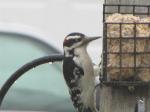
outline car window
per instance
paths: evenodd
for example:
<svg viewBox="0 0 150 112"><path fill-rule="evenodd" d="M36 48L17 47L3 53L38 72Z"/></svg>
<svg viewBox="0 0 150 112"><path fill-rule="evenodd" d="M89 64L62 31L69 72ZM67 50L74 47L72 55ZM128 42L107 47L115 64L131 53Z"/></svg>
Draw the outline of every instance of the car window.
<svg viewBox="0 0 150 112"><path fill-rule="evenodd" d="M26 73L18 80L15 83L8 92L3 102L2 107L3 110L26 110L41 111L58 112L60 111L67 112L67 111L71 112L73 108L69 98L68 92L64 82L62 74L61 65L63 63L48 63L43 65L42 65L35 68L31 70ZM2 86L4 83L8 78L13 73L23 65L28 62L37 58L48 55L53 54L59 53L58 51L54 49L51 45L47 45L47 44L39 40L23 35L8 33L0 33L0 66L0 85Z"/></svg>

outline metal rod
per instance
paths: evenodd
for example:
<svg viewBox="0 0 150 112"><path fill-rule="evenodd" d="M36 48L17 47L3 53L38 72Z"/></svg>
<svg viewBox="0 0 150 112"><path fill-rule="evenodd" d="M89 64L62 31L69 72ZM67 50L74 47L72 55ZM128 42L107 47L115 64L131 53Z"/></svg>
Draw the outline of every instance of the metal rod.
<svg viewBox="0 0 150 112"><path fill-rule="evenodd" d="M148 17L150 14L150 6L148 6Z"/></svg>
<svg viewBox="0 0 150 112"><path fill-rule="evenodd" d="M139 39L144 39L142 40L148 39L149 41L150 37L138 37L138 35L136 39L138 40ZM134 37L123 37L122 35L122 39L134 39ZM119 37L107 37L107 39L119 39Z"/></svg>
<svg viewBox="0 0 150 112"><path fill-rule="evenodd" d="M120 24L120 30L119 28L120 34L120 44L119 42L120 52L119 56L120 58L120 72L119 79L121 79L122 73L122 24Z"/></svg>
<svg viewBox="0 0 150 112"><path fill-rule="evenodd" d="M134 24L134 76L136 76L136 24ZM135 7L134 8L135 10ZM144 52L144 54L145 54L145 53Z"/></svg>
<svg viewBox="0 0 150 112"><path fill-rule="evenodd" d="M119 4L118 6L118 13L120 13L120 8L121 8Z"/></svg>
<svg viewBox="0 0 150 112"><path fill-rule="evenodd" d="M147 13L141 13L135 12L134 15L147 15ZM106 12L105 15L106 15L110 14L108 15L113 14L116 12ZM126 12L128 13L121 12L121 14L132 14L134 13Z"/></svg>
<svg viewBox="0 0 150 112"><path fill-rule="evenodd" d="M150 23L148 22L140 22L134 23L136 22L129 22L131 23L127 22L122 22L124 23L118 22L106 22L104 23L111 24L119 24L117 25L122 24L130 24L128 25L132 24L130 25L135 24L145 24L149 25Z"/></svg>
<svg viewBox="0 0 150 112"><path fill-rule="evenodd" d="M135 15L135 6L133 6L133 15Z"/></svg>
<svg viewBox="0 0 150 112"><path fill-rule="evenodd" d="M103 6L103 22L105 22L105 13L106 11L105 6Z"/></svg>
<svg viewBox="0 0 150 112"><path fill-rule="evenodd" d="M108 28L107 24L104 24L103 35L103 80L107 80L107 53L106 55L107 49L107 26Z"/></svg>
<svg viewBox="0 0 150 112"><path fill-rule="evenodd" d="M150 5L142 5L134 4L136 5L128 4L104 4L104 6L124 6L129 7L127 6L131 7L135 6L136 7L149 7Z"/></svg>
<svg viewBox="0 0 150 112"><path fill-rule="evenodd" d="M49 62L53 62L62 61L63 59L63 55L59 54L55 54L57 55L53 55L42 57L38 59L36 59L24 65L11 75L7 81L5 82L0 91L0 108L2 103L2 102L6 94L10 88L19 77L20 77L25 73L31 69L32 69L42 64L48 63Z"/></svg>
<svg viewBox="0 0 150 112"><path fill-rule="evenodd" d="M150 68L150 66L146 66L144 67L135 67L138 69L145 69L143 68L148 69ZM121 68L116 66L114 67L105 67L108 69L114 69L114 68L118 69ZM134 67L124 67L121 69L134 69ZM105 68L104 66L103 68Z"/></svg>
<svg viewBox="0 0 150 112"><path fill-rule="evenodd" d="M104 81L101 83L107 86L126 86L127 87L132 85L133 86L145 86L150 85L150 82L146 82L138 81L135 82L131 81L133 82L129 81Z"/></svg>
<svg viewBox="0 0 150 112"><path fill-rule="evenodd" d="M107 54L150 54L150 52L134 52L136 53L132 52L121 52L123 53L117 52L107 52Z"/></svg>

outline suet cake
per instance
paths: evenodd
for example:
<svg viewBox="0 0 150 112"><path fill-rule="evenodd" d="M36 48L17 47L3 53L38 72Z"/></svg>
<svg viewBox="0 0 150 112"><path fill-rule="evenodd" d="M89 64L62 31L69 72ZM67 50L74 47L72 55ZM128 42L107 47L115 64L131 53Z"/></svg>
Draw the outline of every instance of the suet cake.
<svg viewBox="0 0 150 112"><path fill-rule="evenodd" d="M106 20L107 26L105 26L107 32L106 36L110 39L107 39L107 52L111 52L107 57L107 72L109 79L114 80L127 80L135 76L136 80L145 81L145 82L150 81L150 68L149 69L148 67L150 67L150 55L149 53L143 53L146 52L150 52L150 39L144 39L145 37L149 38L150 36L150 17L143 18L137 17L139 16L134 16L130 14L122 14L116 13L107 17ZM147 68L142 68L140 69L136 68L136 72L134 69L135 65L135 59L136 61L136 67L147 67ZM135 52L140 54L136 54L136 56L135 57ZM134 38L140 38L135 40L134 39ZM120 39L120 38L124 38L125 39ZM139 53L142 52L142 54Z"/></svg>

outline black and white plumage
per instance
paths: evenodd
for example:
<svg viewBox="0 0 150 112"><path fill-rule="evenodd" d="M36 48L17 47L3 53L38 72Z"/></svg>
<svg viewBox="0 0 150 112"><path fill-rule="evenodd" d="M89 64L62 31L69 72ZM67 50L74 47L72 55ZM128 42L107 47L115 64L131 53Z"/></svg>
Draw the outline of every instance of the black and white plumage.
<svg viewBox="0 0 150 112"><path fill-rule="evenodd" d="M90 42L99 38L100 37L95 37L91 38L84 35L85 34L77 33L70 33L65 39L63 45L64 53L63 68L63 72L64 78L69 89L70 96L74 106L77 110L77 112L97 112L95 105L94 97L95 81L94 70L92 62L87 52L86 48L89 42Z"/></svg>

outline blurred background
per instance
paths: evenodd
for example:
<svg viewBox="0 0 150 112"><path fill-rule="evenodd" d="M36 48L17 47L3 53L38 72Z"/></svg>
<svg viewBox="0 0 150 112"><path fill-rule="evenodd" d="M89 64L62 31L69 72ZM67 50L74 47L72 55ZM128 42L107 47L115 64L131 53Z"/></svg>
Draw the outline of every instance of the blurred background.
<svg viewBox="0 0 150 112"><path fill-rule="evenodd" d="M65 36L72 32L80 32L85 34L89 36L97 36L102 35L102 10L103 0L0 0L0 58L0 86L2 86L9 76L13 73L24 64L32 60L37 58L55 53L63 53L62 44ZM61 63L57 63L51 64L50 63L38 67L28 72L15 83L6 96L2 105L2 110L30 110L34 111L65 112L73 112L73 107L69 97L67 88L63 79L61 65ZM98 64L100 62L101 48L101 39L89 44L88 51L94 63Z"/></svg>

